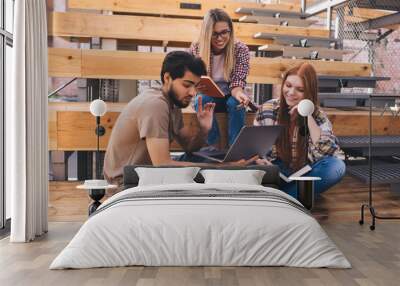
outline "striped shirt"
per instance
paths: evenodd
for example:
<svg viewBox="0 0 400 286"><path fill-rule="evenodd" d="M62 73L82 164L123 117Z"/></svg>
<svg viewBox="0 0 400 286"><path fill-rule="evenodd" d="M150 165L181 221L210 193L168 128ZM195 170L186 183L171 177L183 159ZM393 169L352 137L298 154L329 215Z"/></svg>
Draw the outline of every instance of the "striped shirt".
<svg viewBox="0 0 400 286"><path fill-rule="evenodd" d="M249 67L250 55L249 48L243 43L239 41L235 41L234 54L235 60L235 64L232 71L229 81L229 89L231 90L236 87L240 87L244 89L246 85L246 79L249 73ZM200 55L199 43L193 43L190 47L188 52L197 57L201 56ZM207 69L207 73L212 76L212 71L213 55L211 52L210 57L210 65Z"/></svg>
<svg viewBox="0 0 400 286"><path fill-rule="evenodd" d="M319 140L314 144L309 136L308 140L308 159L312 164L325 156L337 156L340 151L337 138L332 131L332 125L325 113L319 108L317 114L312 116L321 130L321 134ZM273 99L264 103L257 112L255 120L257 125L277 125L278 121L279 99ZM292 143L291 145L292 149L292 159L296 158L296 146L298 130L296 125L293 130ZM273 160L277 158L277 150L275 145L273 145L271 154L268 154L268 159Z"/></svg>

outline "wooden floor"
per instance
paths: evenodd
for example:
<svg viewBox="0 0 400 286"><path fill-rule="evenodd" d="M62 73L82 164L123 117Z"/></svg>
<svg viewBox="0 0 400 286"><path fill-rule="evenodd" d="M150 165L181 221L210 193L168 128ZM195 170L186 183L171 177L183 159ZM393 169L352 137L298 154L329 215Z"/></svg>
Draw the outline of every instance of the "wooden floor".
<svg viewBox="0 0 400 286"><path fill-rule="evenodd" d="M89 269L83 270L48 270L49 264L68 242L80 227L81 223L77 222L64 223L60 222L53 222L47 235L29 244L9 244L7 238L0 242L0 285L4 286L31 285L65 285L69 286L80 285L130 285L145 286L161 285L173 286L186 285L225 285L229 286L240 285L246 286L277 285L369 285L380 285L384 286L399 285L398 274L400 270L400 235L398 223L388 222L382 223L376 231L372 232L366 227L362 227L355 223L324 223L324 228L332 239L343 252L352 264L353 269L312 269L281 267L132 267Z"/></svg>
<svg viewBox="0 0 400 286"><path fill-rule="evenodd" d="M350 177L345 177L343 181L320 198L313 213L331 238L343 252L354 268L348 270L334 269L311 269L280 267L132 267L79 270L48 270L50 263L72 238L87 217L86 212L89 201L85 192L75 189L76 182L50 182L49 233L29 244L10 244L7 238L0 241L0 286L13 285L122 285L166 285L170 286L189 285L322 285L399 285L400 261L400 221L378 221L376 231L370 231L367 225L362 226L358 225L360 204L367 200L368 187ZM381 215L391 212L400 216L400 197L389 190L388 185L381 185L374 188L375 205Z"/></svg>

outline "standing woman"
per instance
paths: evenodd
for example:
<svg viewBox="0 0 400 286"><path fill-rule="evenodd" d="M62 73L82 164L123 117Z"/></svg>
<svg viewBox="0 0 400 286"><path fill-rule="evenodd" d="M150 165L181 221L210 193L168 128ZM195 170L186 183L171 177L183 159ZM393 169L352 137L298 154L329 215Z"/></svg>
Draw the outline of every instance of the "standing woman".
<svg viewBox="0 0 400 286"><path fill-rule="evenodd" d="M304 63L289 70L285 75L282 82L280 98L270 100L263 104L257 113L254 121L254 125L274 125L278 124L284 127L281 135L278 139L267 159L261 159L256 163L263 164L272 164L277 165L282 173L288 176L308 163L312 169L305 176L321 177L321 181L314 181L315 193L319 194L327 190L341 180L345 173L345 165L343 161L337 157L340 149L337 143L337 139L332 132L332 126L327 116L319 107L317 77L316 72L312 65ZM313 113L307 117L307 127L304 123L304 118L299 115L297 109L299 102L304 99L310 99L314 104L315 108ZM293 181L289 183L283 183L282 190L291 195L297 198L297 192L296 183Z"/></svg>
<svg viewBox="0 0 400 286"><path fill-rule="evenodd" d="M196 56L201 57L206 64L208 75L214 80L225 95L225 98L215 98L202 94L206 87L202 86L198 87L199 94L195 97L195 109L198 110L198 99L201 95L203 104L211 102L216 103L215 112L228 112L228 145L232 144L245 123L245 107L249 102L249 98L244 91L249 70L249 62L250 56L248 47L243 43L235 39L232 21L228 14L224 11L220 9L211 9L204 17L199 39L191 45L189 52ZM220 134L217 122L214 115L212 127L208 134L208 145L218 146Z"/></svg>

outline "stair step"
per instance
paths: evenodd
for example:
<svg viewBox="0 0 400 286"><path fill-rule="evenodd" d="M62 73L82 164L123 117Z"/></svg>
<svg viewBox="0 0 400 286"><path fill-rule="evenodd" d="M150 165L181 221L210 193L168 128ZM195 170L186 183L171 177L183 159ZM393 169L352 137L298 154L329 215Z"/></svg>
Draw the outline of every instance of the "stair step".
<svg viewBox="0 0 400 286"><path fill-rule="evenodd" d="M332 38L313 37L309 37L293 35L279 35L271 33L267 33L259 32L254 35L253 38L259 39L274 40L275 44L287 45L291 45L301 47L315 47L313 46L331 48L336 46L337 40Z"/></svg>
<svg viewBox="0 0 400 286"><path fill-rule="evenodd" d="M279 18L268 16L262 16L246 15L239 18L239 22L255 23L262 24L274 25L291 26L304 27L308 27L318 22L319 21L313 20L307 20L294 18L282 17L277 17Z"/></svg>
<svg viewBox="0 0 400 286"><path fill-rule="evenodd" d="M275 17L300 18L306 18L308 14L306 14L299 12L284 11L268 9L258 8L251 8L241 7L235 10L235 12L239 14L247 14L257 16L268 16Z"/></svg>

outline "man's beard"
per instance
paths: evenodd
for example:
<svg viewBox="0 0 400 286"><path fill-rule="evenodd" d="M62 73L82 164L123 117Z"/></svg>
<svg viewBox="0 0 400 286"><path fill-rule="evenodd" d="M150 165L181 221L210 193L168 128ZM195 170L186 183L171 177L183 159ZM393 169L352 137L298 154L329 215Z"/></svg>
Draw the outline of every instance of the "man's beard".
<svg viewBox="0 0 400 286"><path fill-rule="evenodd" d="M168 91L168 95L171 100L172 100L173 104L180 108L185 108L189 106L190 102L187 103L187 104L179 100L172 86L171 87Z"/></svg>

